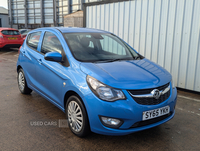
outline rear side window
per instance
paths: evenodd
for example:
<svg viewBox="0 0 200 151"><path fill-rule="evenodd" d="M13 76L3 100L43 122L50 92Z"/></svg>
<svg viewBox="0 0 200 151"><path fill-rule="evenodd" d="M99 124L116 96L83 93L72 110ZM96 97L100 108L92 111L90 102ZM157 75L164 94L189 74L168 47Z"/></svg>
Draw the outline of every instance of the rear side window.
<svg viewBox="0 0 200 151"><path fill-rule="evenodd" d="M43 40L41 52L44 54L48 53L49 52L57 52L61 54L62 53L62 49L63 49L61 44L58 38L57 37L57 36L50 32L45 32L44 38Z"/></svg>
<svg viewBox="0 0 200 151"><path fill-rule="evenodd" d="M2 34L7 35L20 35L20 33L18 31L14 30L5 30L1 31Z"/></svg>
<svg viewBox="0 0 200 151"><path fill-rule="evenodd" d="M41 33L42 32L36 32L29 34L27 41L27 45L32 48L35 49L37 49L40 37Z"/></svg>

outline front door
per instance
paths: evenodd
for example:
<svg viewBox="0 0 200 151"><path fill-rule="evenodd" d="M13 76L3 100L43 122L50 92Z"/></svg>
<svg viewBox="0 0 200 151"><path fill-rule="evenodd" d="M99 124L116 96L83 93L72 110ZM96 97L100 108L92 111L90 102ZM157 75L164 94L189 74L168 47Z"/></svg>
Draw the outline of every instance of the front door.
<svg viewBox="0 0 200 151"><path fill-rule="evenodd" d="M40 55L38 58L38 64L36 67L36 78L37 80L40 84L39 88L42 93L51 100L58 105L63 105L61 104L63 97L62 90L64 81L66 81L66 77L64 73L66 73L66 71L68 68L64 66L60 63L52 61L48 61L44 59L44 55L49 52L58 52L62 54L63 48L62 44L61 44L59 39L54 33L50 32L45 32L43 39L43 41L41 47Z"/></svg>

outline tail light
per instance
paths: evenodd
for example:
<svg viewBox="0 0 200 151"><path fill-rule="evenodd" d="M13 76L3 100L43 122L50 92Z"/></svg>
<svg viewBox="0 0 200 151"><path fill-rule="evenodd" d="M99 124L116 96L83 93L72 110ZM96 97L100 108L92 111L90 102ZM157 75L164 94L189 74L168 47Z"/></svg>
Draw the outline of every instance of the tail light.
<svg viewBox="0 0 200 151"><path fill-rule="evenodd" d="M21 45L18 51L18 54L20 54L20 50L22 46Z"/></svg>
<svg viewBox="0 0 200 151"><path fill-rule="evenodd" d="M4 38L2 37L4 36L0 34L0 42L4 42L3 41Z"/></svg>
<svg viewBox="0 0 200 151"><path fill-rule="evenodd" d="M0 39L3 39L3 36L0 32Z"/></svg>

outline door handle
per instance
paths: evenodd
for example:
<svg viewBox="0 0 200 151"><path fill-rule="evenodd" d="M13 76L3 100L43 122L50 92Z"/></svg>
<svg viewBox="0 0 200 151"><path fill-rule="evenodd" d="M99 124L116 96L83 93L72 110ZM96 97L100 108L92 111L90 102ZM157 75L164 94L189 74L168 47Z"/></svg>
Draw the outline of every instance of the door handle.
<svg viewBox="0 0 200 151"><path fill-rule="evenodd" d="M42 60L40 59L37 60L40 65L42 64Z"/></svg>
<svg viewBox="0 0 200 151"><path fill-rule="evenodd" d="M22 55L25 56L25 51L22 51Z"/></svg>

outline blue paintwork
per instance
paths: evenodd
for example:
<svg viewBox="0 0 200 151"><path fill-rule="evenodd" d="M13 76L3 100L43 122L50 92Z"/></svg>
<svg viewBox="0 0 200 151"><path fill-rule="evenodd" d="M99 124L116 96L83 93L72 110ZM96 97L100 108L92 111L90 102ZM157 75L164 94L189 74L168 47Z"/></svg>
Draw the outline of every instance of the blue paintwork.
<svg viewBox="0 0 200 151"><path fill-rule="evenodd" d="M147 59L141 59L143 60L124 61L120 61L104 63L81 63L81 68L83 72L92 76L102 82L113 87L123 89L139 89L144 88L142 89L148 88L157 87L165 84L169 82L172 78L170 74L164 69L153 63ZM119 74L122 73L124 74Z"/></svg>
<svg viewBox="0 0 200 151"><path fill-rule="evenodd" d="M104 63L86 63L77 61L71 53L62 33L79 32L105 32L105 31L83 28L59 28L40 28L32 31L28 34L38 31L41 31L40 40L38 46L37 51L33 50L26 45L26 39L21 48L17 64L17 67L21 66L23 68L27 81L28 87L35 91L65 112L65 107L64 100L65 94L69 91L74 91L81 97L87 111L90 125L91 131L102 134L109 135L123 135L157 126L170 120L174 115L177 96L177 92L176 88L172 89L172 85L170 96L167 100L157 105L140 105L135 102L127 91L129 89L142 89L156 87L163 85L171 81L171 74L161 67L147 59L127 61L120 61ZM70 65L69 67L62 66L60 63L45 60L44 55L40 53L42 42L45 30L53 33L57 36L61 43ZM86 79L87 74L110 86L116 88L121 89L124 93L126 97L126 100L120 100L113 102L108 102L101 100L95 96L88 86ZM142 112L162 107L169 104L172 115L166 119L150 125L137 128L129 129L130 126L137 122L142 120ZM114 129L103 126L99 119L98 115L122 119L124 122L119 129ZM65 87L63 84L65 82Z"/></svg>
<svg viewBox="0 0 200 151"><path fill-rule="evenodd" d="M44 57L46 61L47 60L52 61L61 62L62 60L62 55L60 53L56 52L48 52L50 53L46 53Z"/></svg>

